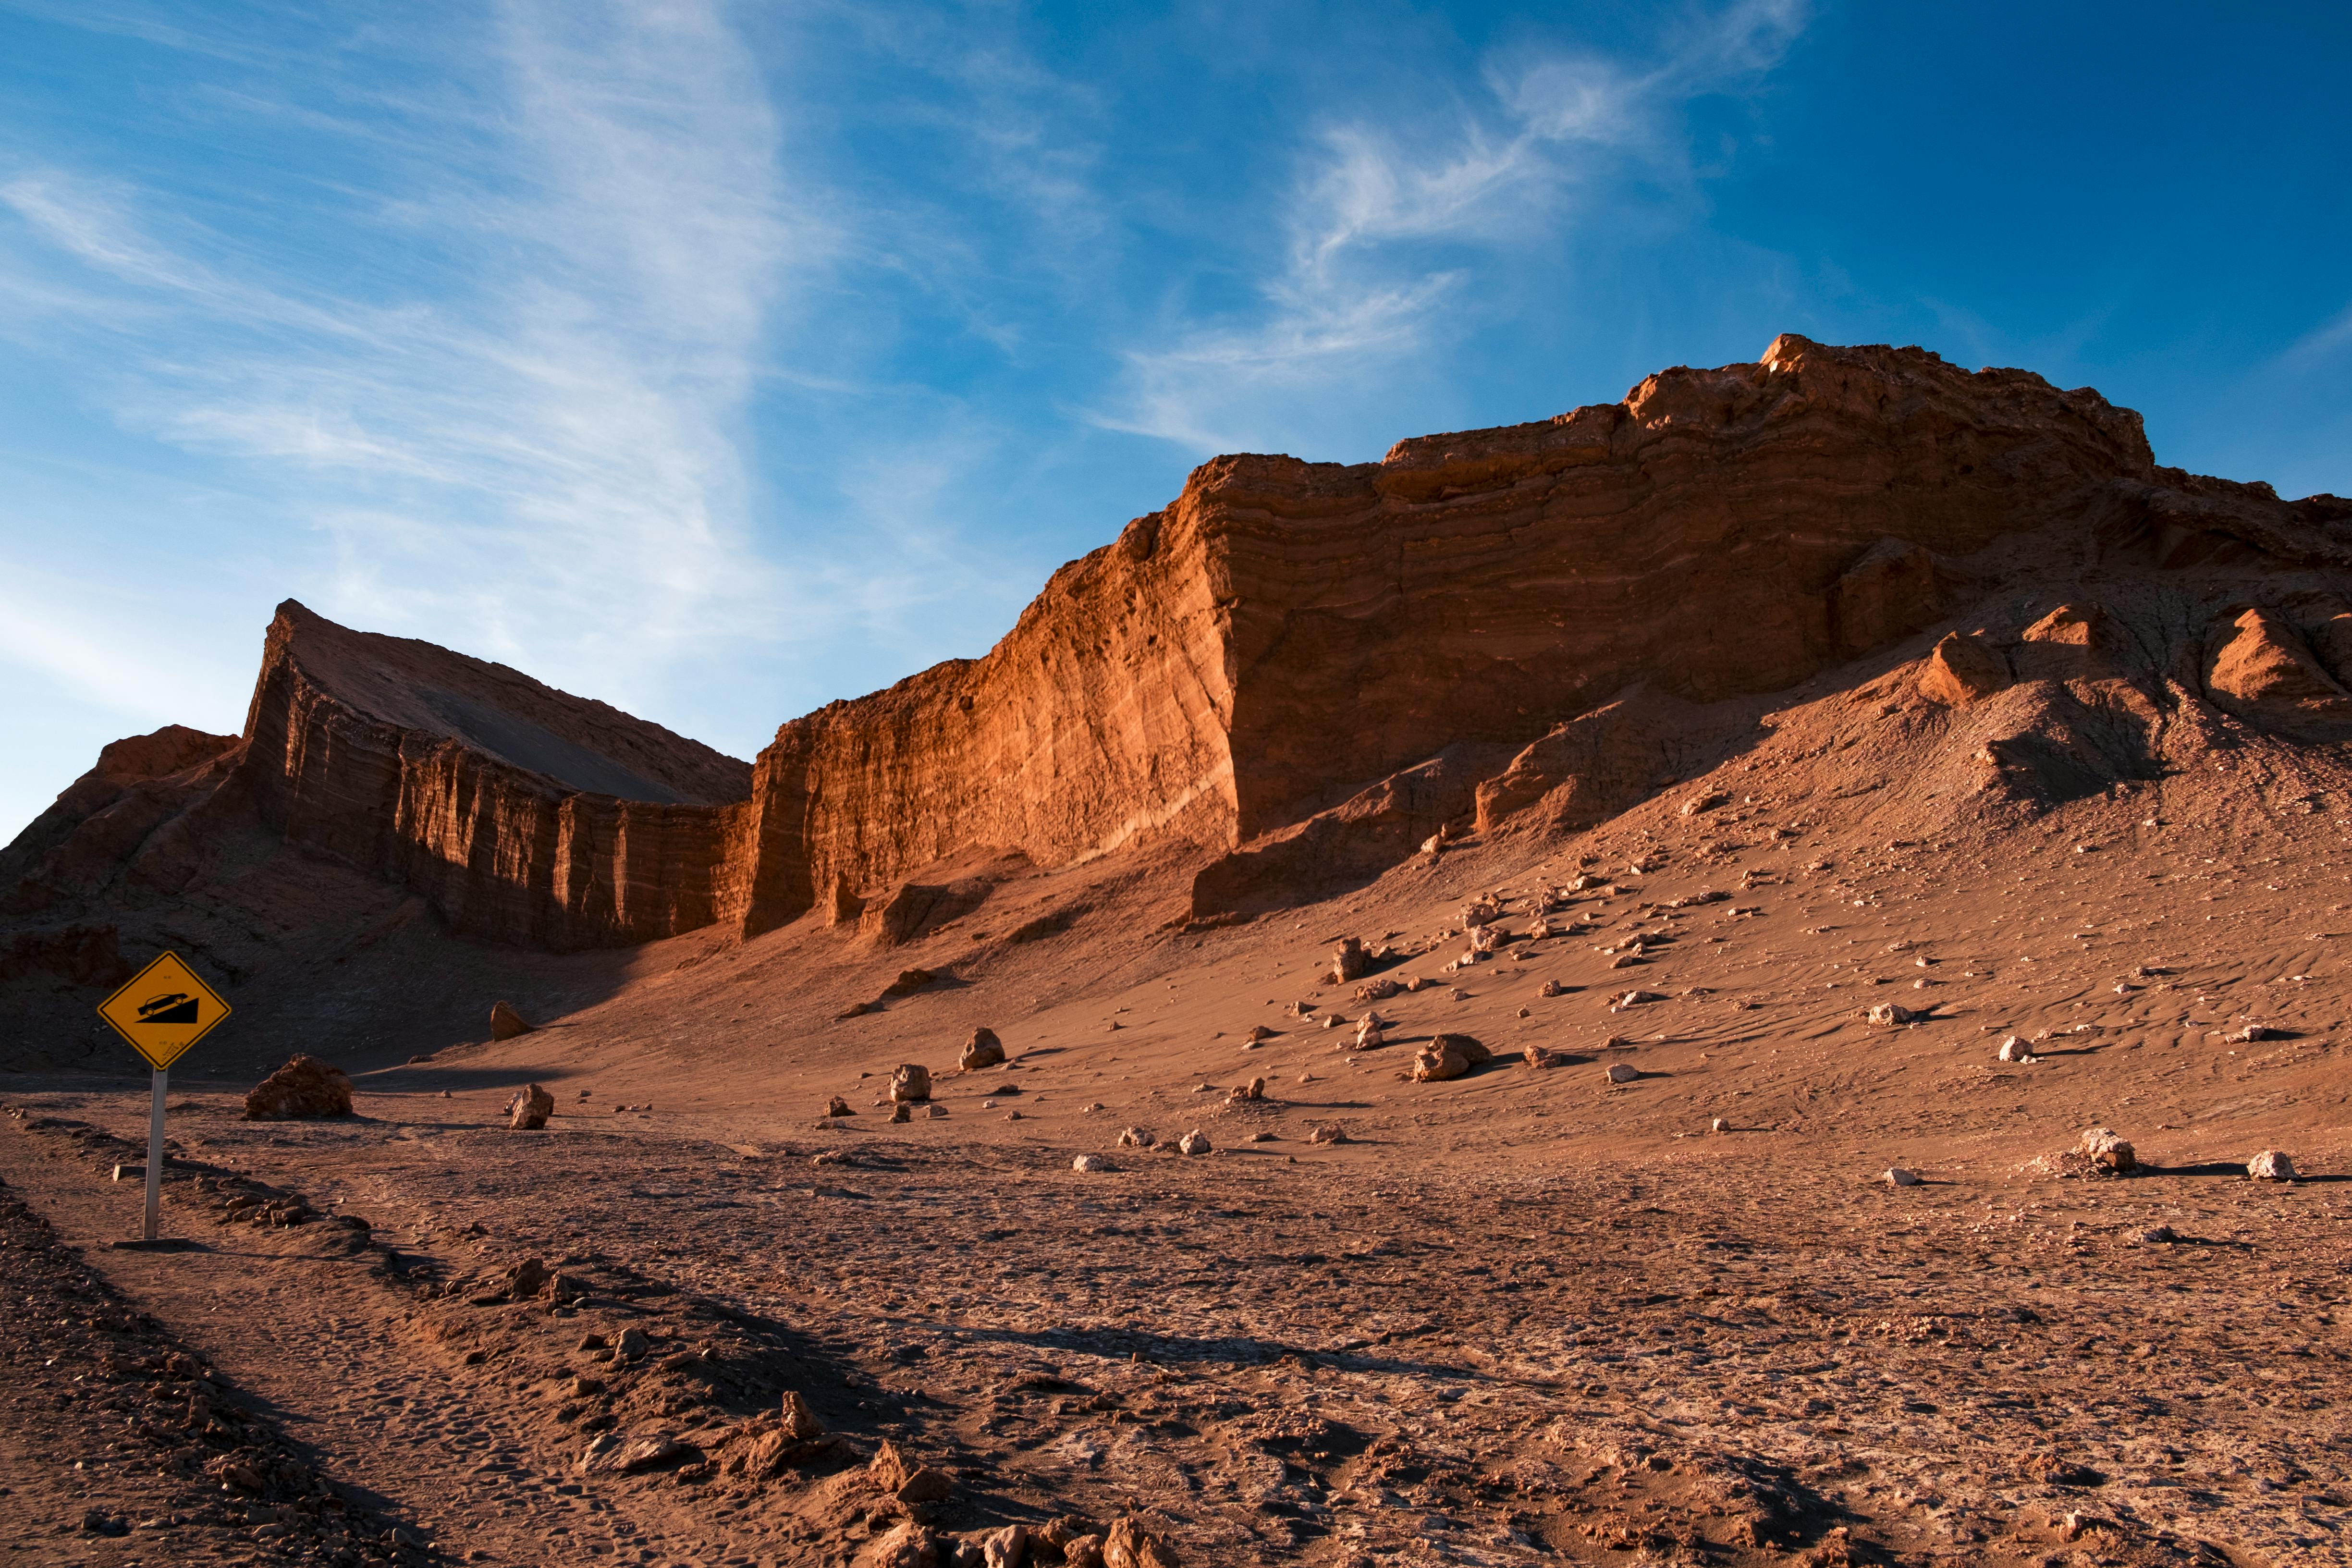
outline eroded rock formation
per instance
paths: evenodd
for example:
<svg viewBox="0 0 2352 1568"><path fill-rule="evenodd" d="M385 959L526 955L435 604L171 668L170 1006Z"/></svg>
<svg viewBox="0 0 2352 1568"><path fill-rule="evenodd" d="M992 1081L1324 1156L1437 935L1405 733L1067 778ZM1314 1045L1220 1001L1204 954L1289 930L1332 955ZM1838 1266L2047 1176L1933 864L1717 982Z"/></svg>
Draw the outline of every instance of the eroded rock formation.
<svg viewBox="0 0 2352 1568"><path fill-rule="evenodd" d="M887 945L970 916L1008 880L1153 844L1199 855L1195 913L1272 908L1376 873L1450 834L1589 826L1717 761L1764 720L1769 696L1921 637L1913 681L1969 730L1974 768L2059 795L2142 763L2159 710L2190 691L2242 721L2310 740L2335 739L2351 710L2352 608L2337 590L2287 595L2246 574L2352 566L2352 504L2194 477L2155 464L2136 415L2019 370L1963 371L1917 349L1832 348L1782 336L1756 364L1659 373L1622 400L1528 425L1417 438L1358 466L1239 455L1203 464L1174 501L1055 575L994 649L786 723L752 766L491 663L334 626L289 603L275 619L243 736L171 730L118 744L0 859L6 913L55 928L39 952L101 953L104 910L132 883L169 897L229 821L414 890L459 931L554 949L631 943L719 922L751 936L810 912ZM1961 620L2033 551L2055 566L2106 554L2206 584L2118 619L2092 594L2041 605L2027 622Z"/></svg>

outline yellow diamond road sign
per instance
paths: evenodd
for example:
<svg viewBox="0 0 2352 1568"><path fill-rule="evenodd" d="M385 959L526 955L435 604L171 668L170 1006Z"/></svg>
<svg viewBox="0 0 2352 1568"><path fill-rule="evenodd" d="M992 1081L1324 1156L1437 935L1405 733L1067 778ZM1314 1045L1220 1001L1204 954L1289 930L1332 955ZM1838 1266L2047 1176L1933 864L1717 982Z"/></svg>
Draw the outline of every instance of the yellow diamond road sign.
<svg viewBox="0 0 2352 1568"><path fill-rule="evenodd" d="M166 1068L231 1012L229 1006L174 953L165 952L101 1005L98 1012L156 1069Z"/></svg>

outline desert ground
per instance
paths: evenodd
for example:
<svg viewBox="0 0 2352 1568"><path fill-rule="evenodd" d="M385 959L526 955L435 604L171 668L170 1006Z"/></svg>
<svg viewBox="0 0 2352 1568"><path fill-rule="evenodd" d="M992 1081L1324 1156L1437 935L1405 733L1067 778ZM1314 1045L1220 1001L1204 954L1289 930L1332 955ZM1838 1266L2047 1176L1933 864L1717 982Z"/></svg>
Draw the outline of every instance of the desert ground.
<svg viewBox="0 0 2352 1568"><path fill-rule="evenodd" d="M702 931L617 953L541 955L403 931L373 947L340 1001L420 987L481 1019L471 1039L345 1049L357 1114L326 1122L241 1121L244 1089L302 1043L299 998L257 1039L235 1017L173 1078L164 1227L182 1250L111 1248L136 1231L147 1089L120 1066L11 1075L0 1158L15 1325L0 1457L11 1561L776 1563L1007 1559L1050 1563L1119 1524L1127 1560L1213 1563L2317 1563L2347 1560L2345 944L2352 795L2283 750L2207 773L2116 786L2014 823L1968 822L1876 772L1927 709L1833 691L1779 715L1770 741L1591 833L1450 844L1330 902L1237 924L1163 920L1171 885L1151 864L1021 876L976 913L878 958L810 921L745 942ZM1474 1037L1493 1058L1452 1080L1415 1081L1414 1053L1441 1032ZM989 931L1075 902L1088 911L1053 939L994 945ZM2137 1168L2119 1175L2069 1152L2093 1125L2129 1141ZM892 1122L886 1087L901 1062L929 1067L934 1096ZM536 1082L556 1105L544 1130L510 1129L509 1100ZM1375 955L1362 981L1331 979L1334 945L1354 935ZM494 999L547 1025L503 1043L485 1037ZM1506 938L1474 962L1465 918L1481 900ZM984 1026L1008 1059L960 1071L958 1049ZM2263 1150L2290 1152L2296 1181L2249 1179ZM943 979L893 997L880 981L926 965ZM1384 978L1425 984L1367 1003L1357 987Z"/></svg>

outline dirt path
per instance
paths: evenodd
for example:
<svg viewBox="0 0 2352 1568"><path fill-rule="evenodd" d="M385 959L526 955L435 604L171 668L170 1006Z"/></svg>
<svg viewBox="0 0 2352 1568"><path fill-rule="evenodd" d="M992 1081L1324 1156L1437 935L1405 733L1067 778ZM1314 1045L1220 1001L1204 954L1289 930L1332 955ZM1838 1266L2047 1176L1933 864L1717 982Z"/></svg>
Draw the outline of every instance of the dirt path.
<svg viewBox="0 0 2352 1568"><path fill-rule="evenodd" d="M179 1202L166 1214L166 1234L195 1238L194 1248L165 1252L106 1250L106 1241L136 1232L141 1194L134 1183L110 1184L56 1139L19 1135L0 1145L7 1176L66 1244L81 1249L110 1285L168 1324L265 1415L277 1422L327 1479L370 1501L407 1535L450 1561L539 1562L559 1542L590 1558L656 1560L653 1531L612 1499L586 1497L578 1478L534 1462L536 1444L478 1388L448 1376L441 1357L418 1341L410 1292L385 1281L383 1253L335 1246L343 1234L318 1225L275 1228L220 1226Z"/></svg>

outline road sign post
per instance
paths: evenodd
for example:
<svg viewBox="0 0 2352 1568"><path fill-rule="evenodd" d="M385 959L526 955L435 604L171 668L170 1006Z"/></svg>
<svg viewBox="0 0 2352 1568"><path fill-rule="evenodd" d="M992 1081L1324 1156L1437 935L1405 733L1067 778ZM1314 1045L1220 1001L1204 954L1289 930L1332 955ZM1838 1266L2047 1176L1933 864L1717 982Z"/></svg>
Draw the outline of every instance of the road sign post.
<svg viewBox="0 0 2352 1568"><path fill-rule="evenodd" d="M163 1135L168 1071L163 1068L153 1070L148 1150L144 1176L144 1210L142 1239L152 1243L159 1238L161 1178L164 1156Z"/></svg>
<svg viewBox="0 0 2352 1568"><path fill-rule="evenodd" d="M229 1005L175 953L165 952L117 991L97 1010L153 1068L142 1239L150 1243L159 1240L161 1182L164 1157L163 1136L169 1067L230 1013Z"/></svg>

